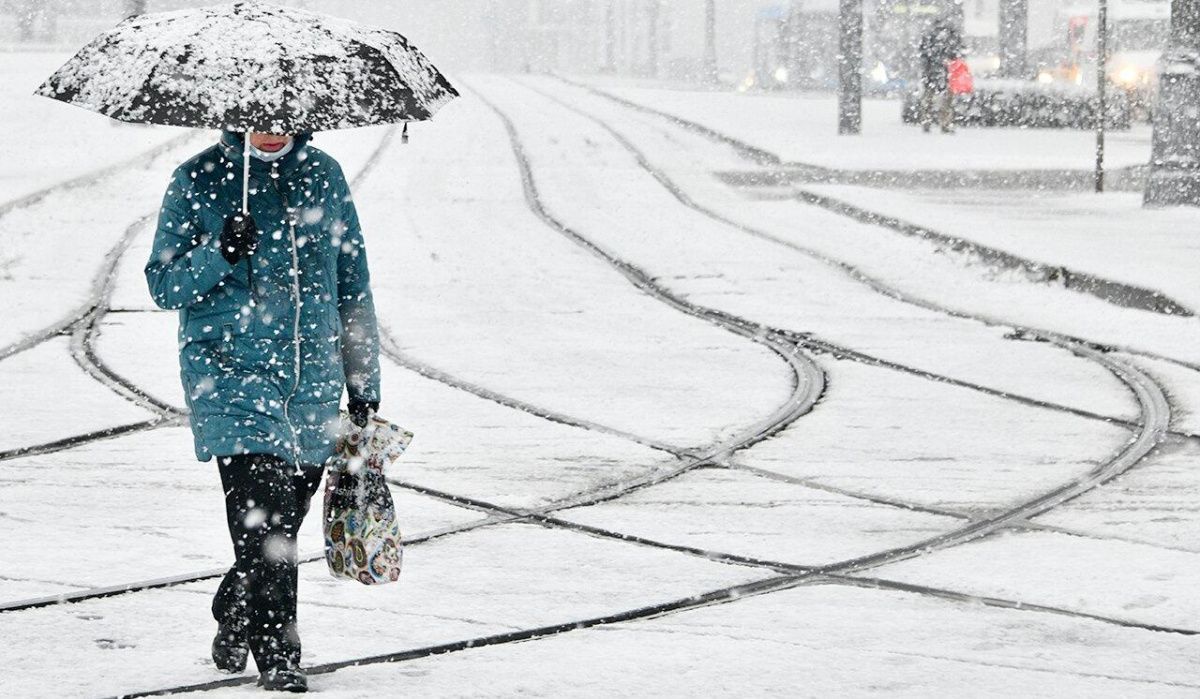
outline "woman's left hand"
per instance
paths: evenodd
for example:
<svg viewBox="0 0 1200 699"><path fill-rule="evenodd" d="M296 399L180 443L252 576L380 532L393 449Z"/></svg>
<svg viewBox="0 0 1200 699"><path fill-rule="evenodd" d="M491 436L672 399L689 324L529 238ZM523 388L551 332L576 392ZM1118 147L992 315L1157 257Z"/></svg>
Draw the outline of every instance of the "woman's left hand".
<svg viewBox="0 0 1200 699"><path fill-rule="evenodd" d="M379 401L362 401L355 399L349 399L347 410L353 423L360 427L365 426L370 417L377 412L380 404Z"/></svg>

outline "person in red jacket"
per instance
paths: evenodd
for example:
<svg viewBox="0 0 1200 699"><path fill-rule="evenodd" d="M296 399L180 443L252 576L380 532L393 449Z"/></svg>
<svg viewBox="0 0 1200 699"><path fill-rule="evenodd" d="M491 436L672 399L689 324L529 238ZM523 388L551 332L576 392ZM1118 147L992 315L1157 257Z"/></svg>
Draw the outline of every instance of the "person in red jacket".
<svg viewBox="0 0 1200 699"><path fill-rule="evenodd" d="M938 122L943 133L952 133L954 120L953 97L949 87L948 66L951 61L962 58L964 48L961 34L944 19L936 19L921 40L919 46L921 77L920 121L925 132L930 132L936 107Z"/></svg>

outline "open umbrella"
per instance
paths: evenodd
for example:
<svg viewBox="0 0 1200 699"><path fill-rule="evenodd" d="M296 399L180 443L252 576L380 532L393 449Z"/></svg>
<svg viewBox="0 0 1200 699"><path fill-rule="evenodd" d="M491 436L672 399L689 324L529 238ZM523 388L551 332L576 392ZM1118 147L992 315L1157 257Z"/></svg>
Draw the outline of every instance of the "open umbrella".
<svg viewBox="0 0 1200 699"><path fill-rule="evenodd" d="M127 20L94 39L38 88L37 94L80 106L122 121L231 130L246 132L242 212L248 214L249 132L287 134L401 122L426 120L458 94L443 75L400 34L306 11L259 2L237 2L231 4L138 16Z"/></svg>

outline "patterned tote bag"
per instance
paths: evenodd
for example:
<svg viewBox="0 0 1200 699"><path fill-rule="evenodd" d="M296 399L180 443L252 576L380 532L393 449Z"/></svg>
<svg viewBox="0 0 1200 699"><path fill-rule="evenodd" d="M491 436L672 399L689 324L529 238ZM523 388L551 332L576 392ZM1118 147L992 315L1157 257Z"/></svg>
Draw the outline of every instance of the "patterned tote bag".
<svg viewBox="0 0 1200 699"><path fill-rule="evenodd" d="M413 433L373 415L361 429L343 415L343 427L337 450L328 467L324 500L324 527L326 559L332 576L350 578L365 584L381 584L398 580L401 568L402 540L393 500L385 480L384 470L397 460L411 442Z"/></svg>

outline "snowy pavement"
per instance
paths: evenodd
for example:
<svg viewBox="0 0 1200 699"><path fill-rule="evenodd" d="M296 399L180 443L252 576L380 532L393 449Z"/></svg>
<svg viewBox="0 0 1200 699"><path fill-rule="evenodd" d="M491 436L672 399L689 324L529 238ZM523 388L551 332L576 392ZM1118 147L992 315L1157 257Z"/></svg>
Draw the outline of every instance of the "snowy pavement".
<svg viewBox="0 0 1200 699"><path fill-rule="evenodd" d="M851 139L837 138L837 102L833 94L813 94L711 91L664 87L646 81L640 84L619 78L588 76L579 79L634 103L646 105L705 126L776 156L775 161L783 165L812 165L846 171L878 171L1091 170L1095 157L1095 136L1091 131L1048 129L959 129L951 136L921 133L918 126L900 123L901 104L898 100L864 99L861 136ZM1139 123L1128 130L1109 131L1105 157L1110 167L1120 168L1147 164L1150 153L1150 127Z"/></svg>
<svg viewBox="0 0 1200 699"><path fill-rule="evenodd" d="M1200 691L1200 320L1115 304L799 200L759 200L712 174L752 166L720 141L550 77L460 76L464 97L414 132L411 144L384 128L319 135L354 181L384 331L384 414L417 433L392 477L408 547L400 585L372 589L330 579L322 561L301 565L300 623L313 689L330 697L787 695L1194 696ZM84 697L205 688L214 697L254 693L252 674L227 679L206 658L212 631L207 605L218 575L230 560L218 478L213 464L197 464L181 420L173 315L153 309L140 272L153 233L149 219L174 164L204 146L204 136L0 214L0 513L9 544L0 571L1 695ZM1190 212L1141 212L1121 195L1031 202L1025 194L900 192L830 187L833 195L1048 263L1150 288L1200 311L1187 281ZM731 132L773 119L779 104L768 99L636 90L662 111L719 98L739 122L710 123ZM1119 219L1138 233L1128 275L1104 252L1120 246L1123 222L1090 239L1086 222ZM98 141L76 169L38 187L123 161L131 145ZM311 517L301 534L302 553L319 554L320 531ZM100 119L62 106L53 118L94 128ZM781 156L803 161L803 142Z"/></svg>

